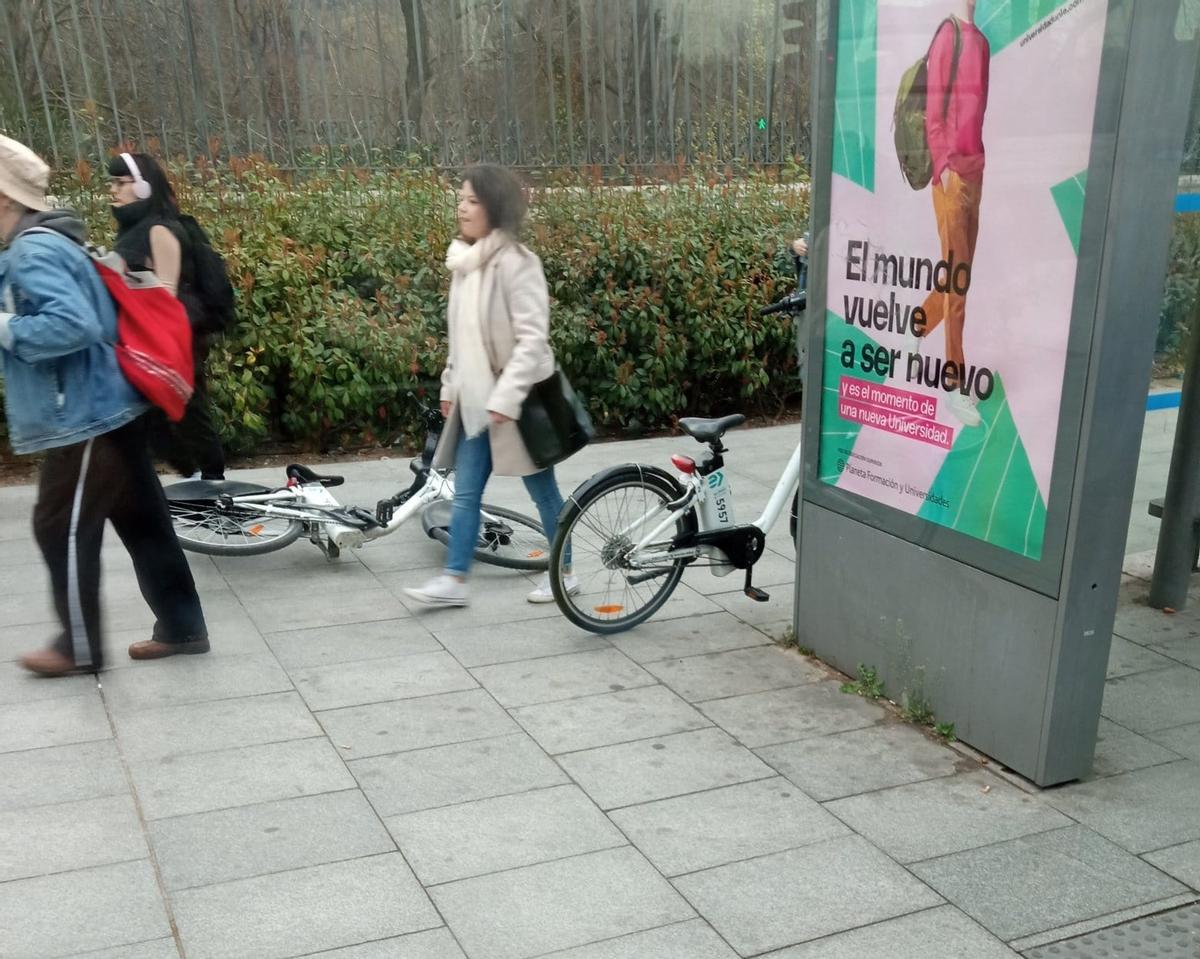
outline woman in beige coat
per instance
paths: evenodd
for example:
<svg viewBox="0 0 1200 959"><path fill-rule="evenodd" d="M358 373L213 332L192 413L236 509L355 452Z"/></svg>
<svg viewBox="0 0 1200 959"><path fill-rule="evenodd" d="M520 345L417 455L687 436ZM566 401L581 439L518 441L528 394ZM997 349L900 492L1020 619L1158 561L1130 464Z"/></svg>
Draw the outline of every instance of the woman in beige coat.
<svg viewBox="0 0 1200 959"><path fill-rule="evenodd" d="M547 285L539 258L516 240L526 210L521 184L509 170L490 165L478 165L465 172L457 209L460 237L451 243L445 262L452 275L448 306L449 357L442 376L441 407L446 424L434 456L435 468L455 467L455 496L451 518L449 556L444 572L418 588L405 589L406 595L424 604L442 606L467 606L466 579L479 533L481 496L490 474L521 476L538 510L547 539L552 540L563 501L552 468L539 471L530 458L516 424L523 402L533 385L551 376L556 364L549 342L549 303ZM536 603L553 601L548 575L527 598ZM578 589L568 574L567 589Z"/></svg>

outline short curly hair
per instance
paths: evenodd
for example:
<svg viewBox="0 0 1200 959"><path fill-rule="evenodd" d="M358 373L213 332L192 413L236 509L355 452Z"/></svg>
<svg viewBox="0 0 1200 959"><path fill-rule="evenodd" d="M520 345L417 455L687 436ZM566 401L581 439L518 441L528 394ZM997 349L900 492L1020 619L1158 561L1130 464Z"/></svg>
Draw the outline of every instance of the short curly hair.
<svg viewBox="0 0 1200 959"><path fill-rule="evenodd" d="M489 227L517 235L520 231L527 209L523 184L511 170L494 164L478 164L470 167L463 173L463 182L469 184L482 205L487 216Z"/></svg>

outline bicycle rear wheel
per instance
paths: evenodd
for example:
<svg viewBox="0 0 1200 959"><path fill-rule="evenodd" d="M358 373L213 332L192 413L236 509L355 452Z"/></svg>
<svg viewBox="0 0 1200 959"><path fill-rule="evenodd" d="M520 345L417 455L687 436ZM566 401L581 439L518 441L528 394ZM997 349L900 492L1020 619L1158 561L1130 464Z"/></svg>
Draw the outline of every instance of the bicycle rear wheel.
<svg viewBox="0 0 1200 959"><path fill-rule="evenodd" d="M509 509L483 504L481 508L481 526L476 546L473 552L474 558L481 562L500 567L525 571L545 571L549 566L550 546L539 521ZM422 515L422 523L429 535L448 547L450 539L449 530L452 505L450 501L438 501L426 508Z"/></svg>
<svg viewBox="0 0 1200 959"><path fill-rule="evenodd" d="M550 561L550 582L558 607L573 624L597 634L613 634L627 630L649 619L670 598L690 558L668 558L672 540L695 530L696 520L692 509L683 509L659 541L639 548L636 563L630 556L634 543L665 519L665 511L652 518L651 513L682 495L683 489L667 474L644 466L621 470L570 497L561 515ZM568 542L571 550L571 567L579 588L569 592L565 583L564 562Z"/></svg>
<svg viewBox="0 0 1200 959"><path fill-rule="evenodd" d="M224 504L214 495L200 495L195 483L182 483L164 487L174 530L182 548L189 551L218 556L243 556L260 555L284 548L299 538L304 526L298 519L266 515L256 504ZM239 493L270 492L266 487L248 488Z"/></svg>

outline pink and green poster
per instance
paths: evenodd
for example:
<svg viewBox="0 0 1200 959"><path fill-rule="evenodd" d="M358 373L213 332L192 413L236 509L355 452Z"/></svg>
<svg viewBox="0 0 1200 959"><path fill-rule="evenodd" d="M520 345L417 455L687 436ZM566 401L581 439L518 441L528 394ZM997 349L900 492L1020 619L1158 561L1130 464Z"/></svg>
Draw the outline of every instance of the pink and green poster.
<svg viewBox="0 0 1200 959"><path fill-rule="evenodd" d="M1077 258L1107 10L1107 0L842 0L838 5L838 49L819 473L822 482L1033 559L1041 558L1073 304Z"/></svg>

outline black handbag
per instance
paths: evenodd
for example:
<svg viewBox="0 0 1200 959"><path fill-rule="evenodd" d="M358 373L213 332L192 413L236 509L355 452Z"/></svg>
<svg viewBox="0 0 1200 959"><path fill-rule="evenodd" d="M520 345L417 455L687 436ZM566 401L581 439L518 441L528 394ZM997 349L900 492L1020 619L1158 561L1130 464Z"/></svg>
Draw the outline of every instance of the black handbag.
<svg viewBox="0 0 1200 959"><path fill-rule="evenodd" d="M554 373L546 379L534 385L524 402L517 423L522 440L534 464L541 470L563 461L585 446L595 435L594 427L585 406L560 368L556 367Z"/></svg>

